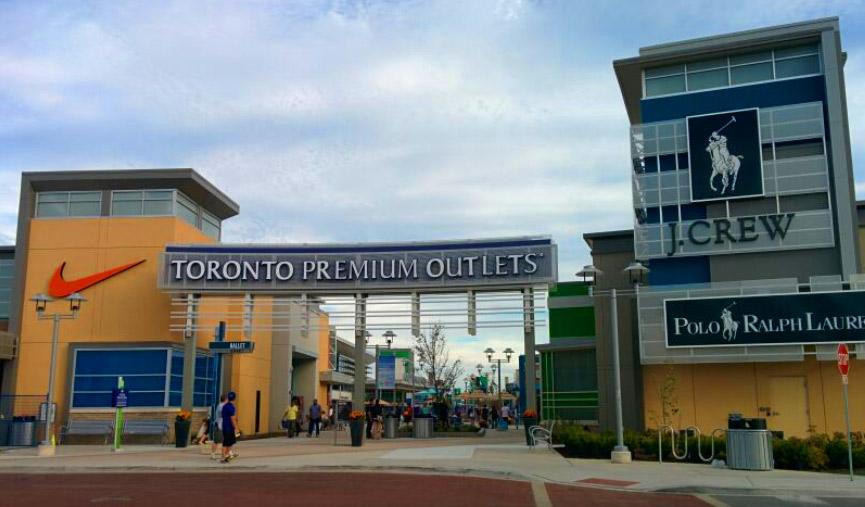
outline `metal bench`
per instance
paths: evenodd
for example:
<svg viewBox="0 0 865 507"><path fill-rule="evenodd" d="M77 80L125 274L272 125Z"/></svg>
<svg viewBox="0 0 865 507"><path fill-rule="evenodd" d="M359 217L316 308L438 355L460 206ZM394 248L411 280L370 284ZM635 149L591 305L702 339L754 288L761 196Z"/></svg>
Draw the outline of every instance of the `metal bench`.
<svg viewBox="0 0 865 507"><path fill-rule="evenodd" d="M169 431L169 425L165 420L159 419L152 420L142 419L125 420L123 427L123 435L130 435L160 436L162 445L166 443Z"/></svg>
<svg viewBox="0 0 865 507"><path fill-rule="evenodd" d="M532 449L539 444L537 443L544 443L549 449L553 449L553 432L556 422L555 420L551 420L548 428L541 425L536 425L529 428L529 432L532 443Z"/></svg>
<svg viewBox="0 0 865 507"><path fill-rule="evenodd" d="M74 420L70 419L65 427L61 428L61 442L65 439L63 437L85 435L102 435L104 438L104 443L107 444L114 428L113 421L105 420Z"/></svg>

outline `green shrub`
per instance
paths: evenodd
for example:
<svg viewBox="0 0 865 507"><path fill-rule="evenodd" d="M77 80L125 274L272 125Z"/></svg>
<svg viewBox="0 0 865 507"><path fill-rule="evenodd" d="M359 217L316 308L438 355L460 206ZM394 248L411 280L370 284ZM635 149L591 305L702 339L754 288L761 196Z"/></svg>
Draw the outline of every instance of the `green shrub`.
<svg viewBox="0 0 865 507"><path fill-rule="evenodd" d="M776 468L783 469L820 471L847 468L847 446L845 436L840 432L830 437L824 434L815 434L805 439L792 437L787 439L773 439L773 453ZM608 459L616 443L616 436L612 431L596 432L575 424L561 424L556 427L554 437L556 443L563 444L562 454L568 457L599 459ZM624 432L624 443L632 452L635 460L658 460L658 436L656 430L648 430L642 433L630 431ZM687 452L685 462L702 463L697 450L697 437L692 435L686 437L681 433L676 436L676 448L679 455L685 452L685 444L687 440ZM865 468L865 436L862 432L853 434L853 462L855 468ZM722 435L714 439L714 459L726 459L726 438ZM662 452L664 461L677 461L673 455L670 434L665 432L662 442ZM703 456L709 457L711 453L711 436L701 436L700 445Z"/></svg>

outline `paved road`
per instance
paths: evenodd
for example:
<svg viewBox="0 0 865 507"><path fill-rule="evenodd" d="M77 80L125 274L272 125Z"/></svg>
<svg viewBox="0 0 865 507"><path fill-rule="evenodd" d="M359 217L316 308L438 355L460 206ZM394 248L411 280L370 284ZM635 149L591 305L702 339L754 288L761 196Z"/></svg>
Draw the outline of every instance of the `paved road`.
<svg viewBox="0 0 865 507"><path fill-rule="evenodd" d="M265 473L224 471L207 473L4 474L3 505L11 507L43 505L60 506L153 506L166 507L175 505L212 507L219 505L267 507L272 505L369 506L385 507L466 505L507 507L588 506L613 505L625 507L636 506L704 507L708 505L690 495L672 494L650 494L610 491L584 487L549 485L544 488L543 483L459 476L341 472L327 473Z"/></svg>

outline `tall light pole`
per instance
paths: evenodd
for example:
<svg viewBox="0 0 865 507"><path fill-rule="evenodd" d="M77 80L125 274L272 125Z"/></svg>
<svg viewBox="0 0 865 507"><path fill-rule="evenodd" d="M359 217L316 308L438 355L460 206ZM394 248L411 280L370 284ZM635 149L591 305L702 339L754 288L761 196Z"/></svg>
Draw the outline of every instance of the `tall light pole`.
<svg viewBox="0 0 865 507"><path fill-rule="evenodd" d="M498 402L499 410L501 410L502 404L501 381L501 372L502 358L493 359L493 355L495 354L495 350L491 348L487 348L484 352L487 356L488 362L493 363L493 373L498 372ZM502 352L505 354L505 362L509 363L512 355L515 352L509 347Z"/></svg>
<svg viewBox="0 0 865 507"><path fill-rule="evenodd" d="M623 441L623 422L621 384L621 371L619 346L617 304L617 291L614 287L607 291L592 291L590 296L595 297L606 294L610 296L610 327L614 380L617 443L611 454L611 462L616 463L630 463L632 458L631 453ZM622 291L623 294L636 294L638 286L649 270L639 262L634 261L622 271L629 276L629 281L636 289ZM583 277L584 281L590 278L589 284L593 283L605 274L592 265L587 265L575 275Z"/></svg>
<svg viewBox="0 0 865 507"><path fill-rule="evenodd" d="M382 335L385 339L387 344L387 348L390 349L392 348L392 344L397 334L391 330L387 330ZM392 391L392 397L391 402L395 404L396 379L394 379L394 387ZM378 369L378 364L376 366ZM396 360L394 357L394 361ZM395 369L395 363L394 366Z"/></svg>
<svg viewBox="0 0 865 507"><path fill-rule="evenodd" d="M45 313L48 303L55 300L45 294L39 293L30 299L36 304L37 320L53 320L48 386L48 396L45 414L45 430L42 442L39 445L38 456L53 456L56 450L52 440L54 419L56 410L54 409L55 399L54 387L56 374L57 352L59 341L59 325L61 320L77 318L81 305L86 299L78 293L73 293L65 298L70 303L70 313L54 313L49 315Z"/></svg>

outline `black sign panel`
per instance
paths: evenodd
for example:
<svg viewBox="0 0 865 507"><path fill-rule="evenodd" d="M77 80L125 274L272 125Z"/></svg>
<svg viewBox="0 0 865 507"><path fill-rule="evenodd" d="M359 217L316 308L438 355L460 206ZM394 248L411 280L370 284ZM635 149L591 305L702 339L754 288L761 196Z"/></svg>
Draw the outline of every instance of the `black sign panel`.
<svg viewBox="0 0 865 507"><path fill-rule="evenodd" d="M664 307L667 347L686 347L764 345L781 345L850 342L865 342L865 291L842 291L838 292L803 293L779 295L766 295L664 300Z"/></svg>
<svg viewBox="0 0 865 507"><path fill-rule="evenodd" d="M687 121L691 194L692 201L718 200L758 196L764 195L758 108L688 117Z"/></svg>

